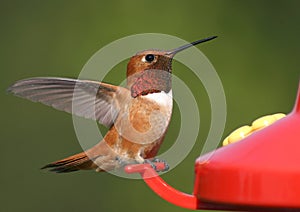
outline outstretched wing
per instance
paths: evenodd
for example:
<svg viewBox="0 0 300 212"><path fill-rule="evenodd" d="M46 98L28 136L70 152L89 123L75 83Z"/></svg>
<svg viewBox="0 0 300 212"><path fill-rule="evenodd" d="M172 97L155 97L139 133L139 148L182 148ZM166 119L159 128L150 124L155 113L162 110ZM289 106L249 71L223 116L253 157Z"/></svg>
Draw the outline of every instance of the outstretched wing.
<svg viewBox="0 0 300 212"><path fill-rule="evenodd" d="M18 81L8 88L8 92L15 94L17 96L31 100L35 102L39 102L53 107L59 110L68 112L78 116L95 120L108 127L112 125L119 111L119 103L120 99L130 95L129 90L125 88L94 81L63 78L41 77L36 78L31 78Z"/></svg>

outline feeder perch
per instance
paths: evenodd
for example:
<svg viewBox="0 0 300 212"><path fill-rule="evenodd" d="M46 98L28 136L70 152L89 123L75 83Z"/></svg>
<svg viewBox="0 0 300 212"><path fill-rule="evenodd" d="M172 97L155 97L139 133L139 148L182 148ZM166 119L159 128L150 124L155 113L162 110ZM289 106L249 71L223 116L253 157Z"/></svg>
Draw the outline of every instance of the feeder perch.
<svg viewBox="0 0 300 212"><path fill-rule="evenodd" d="M187 194L179 191L173 188L164 181L149 164L144 164L130 165L124 168L127 173L139 173L150 188L162 198L173 204L184 208L193 209L244 211L300 211L300 83L295 106L291 113L273 124L246 137L239 142L227 145L198 158L195 163L195 175L194 190L193 194ZM157 169L164 169L164 163L157 163Z"/></svg>

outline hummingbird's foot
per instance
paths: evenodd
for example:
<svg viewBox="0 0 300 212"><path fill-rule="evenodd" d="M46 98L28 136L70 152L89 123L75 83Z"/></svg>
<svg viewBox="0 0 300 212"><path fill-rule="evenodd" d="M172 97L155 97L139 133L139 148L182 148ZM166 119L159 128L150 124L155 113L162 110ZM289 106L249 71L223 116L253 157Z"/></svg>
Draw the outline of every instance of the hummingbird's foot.
<svg viewBox="0 0 300 212"><path fill-rule="evenodd" d="M144 163L149 164L151 165L153 169L157 172L163 172L168 170L169 168L169 166L166 161L161 159L156 158L151 160L150 159L146 159L145 158ZM158 170L155 164L156 163L164 163L165 168L162 170L160 169Z"/></svg>
<svg viewBox="0 0 300 212"><path fill-rule="evenodd" d="M157 171L157 168L153 161L149 160L150 159L145 159L144 162L144 164L147 164L151 165L154 170Z"/></svg>
<svg viewBox="0 0 300 212"><path fill-rule="evenodd" d="M169 166L167 162L165 160L157 158L155 158L154 157L153 162L158 163L163 163L165 167L162 171L161 169L162 172L167 171L168 171L170 167Z"/></svg>

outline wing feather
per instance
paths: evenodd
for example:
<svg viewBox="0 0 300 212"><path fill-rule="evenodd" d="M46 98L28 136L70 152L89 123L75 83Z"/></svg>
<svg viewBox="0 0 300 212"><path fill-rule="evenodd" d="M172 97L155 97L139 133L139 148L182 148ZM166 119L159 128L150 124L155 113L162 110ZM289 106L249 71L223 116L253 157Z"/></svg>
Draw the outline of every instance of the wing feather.
<svg viewBox="0 0 300 212"><path fill-rule="evenodd" d="M31 78L18 81L8 88L8 92L10 92L17 96L37 102L43 103L59 110L67 112L82 117L95 120L108 127L112 125L119 111L119 103L120 99L130 95L130 91L125 88L95 81L64 78L44 77L39 77L35 78Z"/></svg>

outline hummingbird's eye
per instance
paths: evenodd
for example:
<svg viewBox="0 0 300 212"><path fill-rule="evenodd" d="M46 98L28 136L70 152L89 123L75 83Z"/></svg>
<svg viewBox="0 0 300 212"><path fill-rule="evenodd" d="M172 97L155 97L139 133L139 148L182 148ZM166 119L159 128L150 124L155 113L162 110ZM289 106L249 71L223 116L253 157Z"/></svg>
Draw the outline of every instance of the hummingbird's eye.
<svg viewBox="0 0 300 212"><path fill-rule="evenodd" d="M152 62L155 58L156 57L152 54L148 54L145 56L145 60L148 62Z"/></svg>

